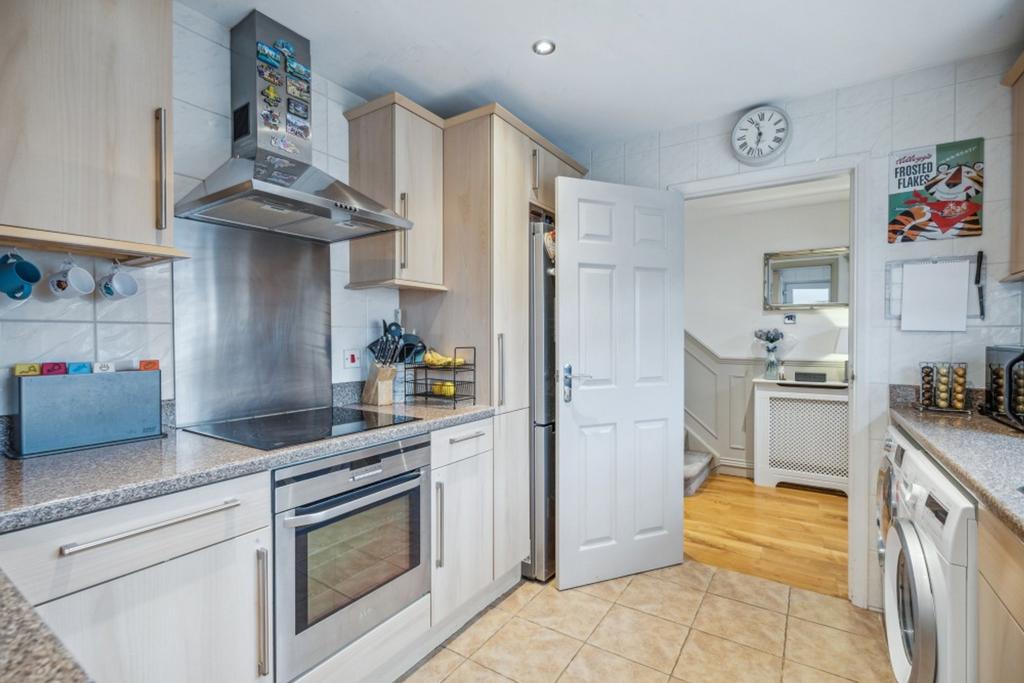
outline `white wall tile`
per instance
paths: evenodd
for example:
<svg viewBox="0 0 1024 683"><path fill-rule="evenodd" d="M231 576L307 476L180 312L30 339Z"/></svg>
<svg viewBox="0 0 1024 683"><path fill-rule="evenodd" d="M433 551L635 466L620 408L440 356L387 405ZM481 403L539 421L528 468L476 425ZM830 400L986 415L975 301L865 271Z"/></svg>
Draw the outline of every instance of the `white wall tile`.
<svg viewBox="0 0 1024 683"><path fill-rule="evenodd" d="M886 99L838 109L837 118L837 154L842 155L863 152L867 152L875 156L888 154L892 146L891 124L892 120L892 101Z"/></svg>
<svg viewBox="0 0 1024 683"><path fill-rule="evenodd" d="M986 202L1011 198L1012 174L1012 136L997 138L986 138L984 150L984 172L985 176L984 197Z"/></svg>
<svg viewBox="0 0 1024 683"><path fill-rule="evenodd" d="M716 137L730 134L741 112L733 112L702 122L698 123L698 138L701 139L712 137Z"/></svg>
<svg viewBox="0 0 1024 683"><path fill-rule="evenodd" d="M347 273L350 269L350 241L343 241L330 244L330 264L332 270L341 271L345 271L345 285L349 280Z"/></svg>
<svg viewBox="0 0 1024 683"><path fill-rule="evenodd" d="M954 86L949 86L896 97L893 104L893 146L894 150L953 141L955 133L954 124Z"/></svg>
<svg viewBox="0 0 1024 683"><path fill-rule="evenodd" d="M690 124L661 131L659 139L659 143L661 147L668 147L692 141L697 139L698 132L698 128L697 124Z"/></svg>
<svg viewBox="0 0 1024 683"><path fill-rule="evenodd" d="M317 71L312 71L311 88L313 93L320 94L326 97L328 88L327 83L327 79ZM312 62L316 63L316 55L314 51Z"/></svg>
<svg viewBox="0 0 1024 683"><path fill-rule="evenodd" d="M985 354L987 346L1002 345L1016 345L1021 344L1021 327L971 327L964 333L953 333L952 361L957 362L963 362L968 364L968 387L984 388L986 379L985 370Z"/></svg>
<svg viewBox="0 0 1024 683"><path fill-rule="evenodd" d="M20 363L60 362L91 362L95 360L94 326L91 322L38 322L0 321L0 338L3 342L0 346L0 414L11 414L17 411L16 379L12 373L13 365Z"/></svg>
<svg viewBox="0 0 1024 683"><path fill-rule="evenodd" d="M329 156L347 160L349 155L348 144L348 123L343 114L344 110L340 103L329 99L326 104L327 116L326 120L327 130L327 152Z"/></svg>
<svg viewBox="0 0 1024 683"><path fill-rule="evenodd" d="M336 179L341 181L347 183L349 178L349 165L346 160L337 158L329 155L327 170L329 174Z"/></svg>
<svg viewBox="0 0 1024 683"><path fill-rule="evenodd" d="M991 76L997 76L1002 77L1009 69L1021 53L1021 46L1016 46L1009 49L972 58L956 63L956 77L958 82Z"/></svg>
<svg viewBox="0 0 1024 683"><path fill-rule="evenodd" d="M622 183L624 180L624 172L625 164L624 157L616 157L605 159L594 159L590 168L588 178L599 181L615 183Z"/></svg>
<svg viewBox="0 0 1024 683"><path fill-rule="evenodd" d="M173 64L173 94L175 98L221 115L229 116L231 112L230 95L230 49L180 25L175 24L173 36L174 55Z"/></svg>
<svg viewBox="0 0 1024 683"><path fill-rule="evenodd" d="M174 172L196 178L205 178L228 159L231 151L230 124L228 117L215 114L180 100L175 100L173 129Z"/></svg>
<svg viewBox="0 0 1024 683"><path fill-rule="evenodd" d="M342 326L364 328L367 317L367 290L352 290L345 288L348 281L348 273L344 271L331 270L331 323L332 327Z"/></svg>
<svg viewBox="0 0 1024 683"><path fill-rule="evenodd" d="M202 180L175 173L173 177L174 201L179 201L183 198L197 186L201 183Z"/></svg>
<svg viewBox="0 0 1024 683"><path fill-rule="evenodd" d="M356 327L338 326L331 329L332 352L332 383L360 381L365 380L369 359L369 352L366 348L367 343L365 330L363 326ZM359 367L344 369L344 352L348 349L359 349L361 354L361 362Z"/></svg>
<svg viewBox="0 0 1024 683"><path fill-rule="evenodd" d="M697 176L698 144L695 140L686 143L663 147L660 151L660 182L662 186L694 180Z"/></svg>
<svg viewBox="0 0 1024 683"><path fill-rule="evenodd" d="M162 374L162 401L174 398L174 389L173 326L167 324L98 323L96 327L96 360L100 362L113 362L118 369L134 369L140 360L155 359L159 360Z"/></svg>
<svg viewBox="0 0 1024 683"><path fill-rule="evenodd" d="M891 99L893 94L893 79L888 78L840 89L837 93L836 105L841 108L878 102Z"/></svg>
<svg viewBox="0 0 1024 683"><path fill-rule="evenodd" d="M592 162L595 166L600 162L615 158L619 158L624 156L624 144L620 141L611 141L599 145L593 146L591 150Z"/></svg>
<svg viewBox="0 0 1024 683"><path fill-rule="evenodd" d="M982 212L982 235L976 237L952 239L954 255L975 255L978 250L984 250L993 264L1005 261L1011 234L1011 204L1009 200L1002 200L990 201L986 200L983 205Z"/></svg>
<svg viewBox="0 0 1024 683"><path fill-rule="evenodd" d="M1012 90L1001 85L999 77L988 77L960 83L956 85L956 139L965 139L979 137L998 137L1010 135L1012 131Z"/></svg>
<svg viewBox="0 0 1024 683"><path fill-rule="evenodd" d="M834 109L807 116L794 117L791 122L793 138L785 153L785 164L798 163L835 156L836 150L836 115Z"/></svg>
<svg viewBox="0 0 1024 683"><path fill-rule="evenodd" d="M342 111L346 111L366 103L366 99L348 90L337 83L327 79L327 95L330 100L340 103L342 107Z"/></svg>
<svg viewBox="0 0 1024 683"><path fill-rule="evenodd" d="M630 154L625 157L625 171L624 180L626 184L657 189L659 185L659 150L655 148L639 154Z"/></svg>
<svg viewBox="0 0 1024 683"><path fill-rule="evenodd" d="M624 144L624 155L635 155L640 153L658 149L659 145L659 134L654 132L637 136L628 140Z"/></svg>
<svg viewBox="0 0 1024 683"><path fill-rule="evenodd" d="M48 286L48 279L50 275L63 270L66 254L31 250L23 250L19 252L24 258L38 267L42 274L42 280L33 287L31 298L14 308L0 310L0 320L71 321L92 322L94 318L94 299L92 295L79 296L67 298L58 298L51 293ZM85 256L76 256L74 260L76 264L93 273L93 258ZM8 340L4 338L1 343L6 344Z"/></svg>
<svg viewBox="0 0 1024 683"><path fill-rule="evenodd" d="M871 440L885 440L889 421L889 387L888 383L873 382L869 384L868 390L869 394L868 402L869 418L869 434Z"/></svg>
<svg viewBox="0 0 1024 683"><path fill-rule="evenodd" d="M792 100L787 102L784 107L791 117L800 117L821 114L825 114L834 111L836 100L836 94L833 90L823 93L808 97Z"/></svg>
<svg viewBox="0 0 1024 683"><path fill-rule="evenodd" d="M223 26L212 19L176 1L173 5L173 22L189 29L225 47L230 49L230 28Z"/></svg>
<svg viewBox="0 0 1024 683"><path fill-rule="evenodd" d="M311 119L312 123L311 140L314 151L327 152L330 126L327 113L328 107L328 101L326 95L318 93L314 91L312 95L311 110Z"/></svg>
<svg viewBox="0 0 1024 683"><path fill-rule="evenodd" d="M123 271L135 278L139 286L139 291L134 297L112 300L104 297L97 292L95 296L96 306L96 320L102 322L133 322L172 323L171 263L164 263L144 268L121 267ZM109 262L97 261L96 276L97 280L110 272Z"/></svg>
<svg viewBox="0 0 1024 683"><path fill-rule="evenodd" d="M918 70L897 76L894 80L894 95L899 96L939 88L953 84L955 79L955 64L946 64L940 66Z"/></svg>
<svg viewBox="0 0 1024 683"><path fill-rule="evenodd" d="M698 150L698 178L706 178L733 174L739 172L739 163L732 154L729 135L723 134L717 136L700 140Z"/></svg>
<svg viewBox="0 0 1024 683"><path fill-rule="evenodd" d="M953 332L909 332L898 329L891 330L890 349L891 364L889 382L893 384L914 384L920 381L919 363L928 361L947 362L952 361Z"/></svg>
<svg viewBox="0 0 1024 683"><path fill-rule="evenodd" d="M1008 268L1000 262L994 263L987 263L985 268L984 291L986 314L985 321L978 318L968 318L967 323L968 327L1005 326L1024 326L1024 284L1018 282L1012 283L1002 283L998 276ZM972 285L970 291L968 312L972 315L978 314L979 310L977 292Z"/></svg>
<svg viewBox="0 0 1024 683"><path fill-rule="evenodd" d="M366 328L372 335L371 339L381 336L381 319L391 322L395 319L395 311L399 306L399 297L398 290L386 288L365 289L367 306L366 313Z"/></svg>

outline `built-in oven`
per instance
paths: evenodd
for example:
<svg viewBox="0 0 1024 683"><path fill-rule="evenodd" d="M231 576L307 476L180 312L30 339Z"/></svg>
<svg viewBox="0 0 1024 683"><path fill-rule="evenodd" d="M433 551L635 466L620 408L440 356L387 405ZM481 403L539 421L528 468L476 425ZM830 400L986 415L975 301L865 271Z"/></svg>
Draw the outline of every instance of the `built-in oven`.
<svg viewBox="0 0 1024 683"><path fill-rule="evenodd" d="M275 546L275 619L277 680L288 681L317 665L429 592L430 528L430 439L428 434L284 468L274 472Z"/></svg>

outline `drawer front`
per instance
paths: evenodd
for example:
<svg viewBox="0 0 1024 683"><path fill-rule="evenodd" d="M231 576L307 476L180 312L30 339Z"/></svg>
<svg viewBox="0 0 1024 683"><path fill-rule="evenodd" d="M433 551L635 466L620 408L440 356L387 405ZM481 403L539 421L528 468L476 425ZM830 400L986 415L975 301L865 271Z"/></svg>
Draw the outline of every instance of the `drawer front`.
<svg viewBox="0 0 1024 683"><path fill-rule="evenodd" d="M486 419L431 432L431 468L435 469L493 449L493 421L490 417Z"/></svg>
<svg viewBox="0 0 1024 683"><path fill-rule="evenodd" d="M33 605L39 604L266 526L271 521L269 473L260 473L30 528L0 536L0 567Z"/></svg>

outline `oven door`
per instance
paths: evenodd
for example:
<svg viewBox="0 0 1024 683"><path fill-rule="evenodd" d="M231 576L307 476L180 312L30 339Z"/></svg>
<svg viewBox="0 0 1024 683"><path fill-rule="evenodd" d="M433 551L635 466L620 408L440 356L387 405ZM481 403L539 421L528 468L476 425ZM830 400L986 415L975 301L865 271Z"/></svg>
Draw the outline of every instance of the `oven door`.
<svg viewBox="0 0 1024 683"><path fill-rule="evenodd" d="M288 681L312 668L429 592L430 529L430 468L422 468L327 499L275 515L276 654L279 681Z"/></svg>
<svg viewBox="0 0 1024 683"><path fill-rule="evenodd" d="M934 590L929 575L926 553L917 529L911 521L905 518L896 518L888 531L884 583L884 621L891 665L896 679L899 683L935 683L938 647Z"/></svg>

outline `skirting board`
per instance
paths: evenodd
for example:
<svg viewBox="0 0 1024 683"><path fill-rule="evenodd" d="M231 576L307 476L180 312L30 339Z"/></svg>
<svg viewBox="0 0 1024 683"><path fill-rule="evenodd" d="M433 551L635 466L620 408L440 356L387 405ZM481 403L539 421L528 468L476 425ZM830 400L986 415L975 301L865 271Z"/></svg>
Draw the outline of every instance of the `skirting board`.
<svg viewBox="0 0 1024 683"><path fill-rule="evenodd" d="M406 633L392 633L389 624L402 619L405 612L400 613L350 645L300 678L301 683L314 683L340 680L379 683L383 681L395 681L429 655L485 608L519 583L522 578L519 565L496 580L444 620L423 632L413 629ZM364 675L353 675L353 662L358 660L365 672L366 656L373 656L378 639L390 640L396 637L410 641L404 648L399 643L400 653L390 657L385 655L381 664ZM419 603L428 599L424 599L405 610L423 609ZM429 601L427 601L427 615L429 624Z"/></svg>

